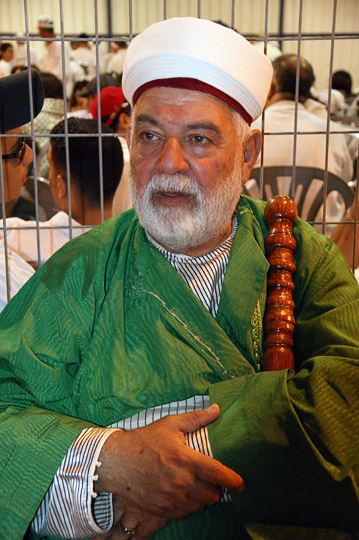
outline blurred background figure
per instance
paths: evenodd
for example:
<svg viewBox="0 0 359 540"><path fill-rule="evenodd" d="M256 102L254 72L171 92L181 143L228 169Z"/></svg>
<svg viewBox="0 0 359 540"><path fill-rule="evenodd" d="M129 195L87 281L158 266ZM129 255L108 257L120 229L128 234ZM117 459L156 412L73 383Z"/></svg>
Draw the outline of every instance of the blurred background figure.
<svg viewBox="0 0 359 540"><path fill-rule="evenodd" d="M31 114L28 72L27 71L0 79L0 133L11 136L1 138L0 142L1 154L1 161L0 182L3 188L0 192L0 204L2 191L4 195L5 211L19 198L25 180L28 168L32 161L32 152L25 139L22 135L21 126L30 120ZM8 290L9 298L13 297L22 286L33 273L33 269L17 253L12 251L4 242L2 232L0 238L0 311L4 308L8 300ZM43 102L43 93L39 76L36 71L32 70L31 75L33 103L33 115L37 115L41 109ZM0 206L0 218L6 218L2 214L2 203Z"/></svg>
<svg viewBox="0 0 359 540"><path fill-rule="evenodd" d="M262 39L259 41L254 40L250 40L250 41L254 47L258 48L261 52L265 53L272 62L277 58L282 55L282 52L278 45L278 42L274 41L269 41L265 44L264 39L264 35L258 35L258 38ZM266 52L265 50L265 46L266 44Z"/></svg>
<svg viewBox="0 0 359 540"><path fill-rule="evenodd" d="M83 92L86 92L88 86L88 82L86 79L81 81L77 81L74 86L72 95L69 104L69 111L67 115L68 118L73 117L88 118L88 119L92 118L92 114L88 109L88 98L82 95Z"/></svg>
<svg viewBox="0 0 359 540"><path fill-rule="evenodd" d="M109 73L108 66L108 65L110 61L119 49L117 42L111 41L110 44L110 51L103 54L102 58L103 68L103 72L107 73L108 71Z"/></svg>
<svg viewBox="0 0 359 540"><path fill-rule="evenodd" d="M78 64L72 65L71 63L68 42L64 42L63 47L60 40L56 40L56 35L54 31L54 24L52 18L45 16L40 16L38 19L38 29L40 37L49 40L44 42L44 46L46 51L40 59L39 67L42 72L48 72L53 74L61 81L65 80L66 95L69 100L72 93L74 82L84 77L84 71ZM63 69L65 72L65 77L63 77Z"/></svg>
<svg viewBox="0 0 359 540"><path fill-rule="evenodd" d="M62 80L63 73L62 50L62 45L60 41L55 41L56 37L54 30L53 20L49 17L45 16L40 16L38 19L38 30L41 38L49 38L49 40L44 42L45 51L40 60L40 71L47 72L54 74L58 79ZM67 45L68 44L64 43L64 54L65 68L69 68L69 55Z"/></svg>
<svg viewBox="0 0 359 540"><path fill-rule="evenodd" d="M122 89L114 86L109 86L102 89L100 93L100 113L102 123L111 128L115 133L119 134L119 138L122 148L124 163L123 173L115 194L113 202L113 215L116 215L132 207L132 199L129 181L129 152L126 139L126 133L131 121L131 108L129 104L125 99ZM98 103L97 96L95 96L91 106L91 113L94 118L98 118Z"/></svg>
<svg viewBox="0 0 359 540"><path fill-rule="evenodd" d="M34 121L34 134L37 136L35 139L38 151L36 158L36 175L48 179L49 177L49 166L47 156L49 145L49 137L47 136L51 130L64 116L63 84L53 73L41 72L40 77L43 85L45 98L43 107L41 112ZM25 133L31 134L31 122L23 127ZM39 135L45 135L42 137L38 137Z"/></svg>
<svg viewBox="0 0 359 540"><path fill-rule="evenodd" d="M114 72L121 76L123 70L123 66L127 51L128 43L125 41L117 41L116 44L118 48L117 50L110 58L107 65L107 72L111 73Z"/></svg>
<svg viewBox="0 0 359 540"><path fill-rule="evenodd" d="M11 74L14 74L19 73L23 71L27 70L27 68L26 66L18 65L17 66L13 66L11 70ZM34 69L36 69L35 67Z"/></svg>
<svg viewBox="0 0 359 540"><path fill-rule="evenodd" d="M352 79L351 74L344 70L338 70L333 73L332 80L332 88L339 91L343 94L346 105L350 105L353 100L354 96L352 93Z"/></svg>
<svg viewBox="0 0 359 540"><path fill-rule="evenodd" d="M346 107L344 95L338 90L332 88L330 95L330 106L329 111L330 115L341 115L345 114ZM329 89L326 89L319 91L318 96L319 101L324 104L327 110L329 106Z"/></svg>
<svg viewBox="0 0 359 540"><path fill-rule="evenodd" d="M49 178L51 192L55 203L61 210L46 221L39 223L40 253L38 251L36 221L25 221L18 218L7 218L7 227L16 228L15 230L8 230L7 237L8 244L25 260L36 266L40 257L41 264L72 237L76 237L111 217L113 197L121 177L123 168L123 159L121 145L117 137L108 136L114 132L104 124L101 128L102 134L101 138L102 158L102 170L100 175L98 121L91 119L69 118L68 123L68 144L70 179L67 175L65 131L64 121L59 122L50 132L57 137L52 137L49 152L50 173ZM101 178L103 185L103 204L101 204ZM71 213L72 219L68 218Z"/></svg>
<svg viewBox="0 0 359 540"><path fill-rule="evenodd" d="M94 47L91 47L88 41L82 41L89 39L87 34L81 33L78 41L72 41L71 46L72 50L70 54L70 58L81 66L84 70L87 79L90 80L96 76L96 52Z"/></svg>
<svg viewBox="0 0 359 540"><path fill-rule="evenodd" d="M9 43L2 43L0 46L0 77L5 77L10 75L11 73L11 62L13 58L14 54L13 44Z"/></svg>
<svg viewBox="0 0 359 540"><path fill-rule="evenodd" d="M98 90L97 81L97 77L92 78L87 85L79 94L80 97L87 97L87 107L89 112L91 112L91 106L94 99L97 95ZM106 73L99 76L99 92L104 88L110 86L119 86L119 79L110 74Z"/></svg>
<svg viewBox="0 0 359 540"><path fill-rule="evenodd" d="M12 67L19 66L28 66L27 49L27 45L24 32L17 32L14 36L16 40L16 46L13 58L11 62ZM32 67L39 67L39 57L36 51L30 46L30 63Z"/></svg>

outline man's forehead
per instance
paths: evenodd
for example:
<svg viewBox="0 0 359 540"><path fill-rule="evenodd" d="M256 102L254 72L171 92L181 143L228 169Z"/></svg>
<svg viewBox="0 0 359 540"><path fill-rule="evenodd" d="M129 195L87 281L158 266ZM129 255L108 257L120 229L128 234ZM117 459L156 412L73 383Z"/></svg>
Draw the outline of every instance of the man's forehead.
<svg viewBox="0 0 359 540"><path fill-rule="evenodd" d="M148 89L139 97L134 110L136 120L144 117L143 115L154 118L160 117L160 119L173 115L178 115L183 118L189 116L214 118L215 116L227 118L227 120L237 114L228 105L212 95L200 91L174 88L157 87Z"/></svg>
<svg viewBox="0 0 359 540"><path fill-rule="evenodd" d="M212 101L213 100L220 102L221 101L208 93L197 90L162 86L157 86L145 90L139 97L135 107L140 103L160 99L164 103L178 101L179 104L186 103L198 102L198 100Z"/></svg>

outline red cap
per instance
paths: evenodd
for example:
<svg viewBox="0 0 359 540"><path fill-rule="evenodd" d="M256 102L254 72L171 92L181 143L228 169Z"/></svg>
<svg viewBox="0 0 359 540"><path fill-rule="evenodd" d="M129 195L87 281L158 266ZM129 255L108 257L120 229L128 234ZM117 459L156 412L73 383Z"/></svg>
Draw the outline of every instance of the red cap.
<svg viewBox="0 0 359 540"><path fill-rule="evenodd" d="M101 118L108 117L108 120L106 121L106 125L110 125L115 117L119 112L125 100L123 92L121 88L114 86L109 86L102 89L100 93L100 106ZM98 104L97 95L96 95L91 105L91 112L92 116L96 119L98 118Z"/></svg>

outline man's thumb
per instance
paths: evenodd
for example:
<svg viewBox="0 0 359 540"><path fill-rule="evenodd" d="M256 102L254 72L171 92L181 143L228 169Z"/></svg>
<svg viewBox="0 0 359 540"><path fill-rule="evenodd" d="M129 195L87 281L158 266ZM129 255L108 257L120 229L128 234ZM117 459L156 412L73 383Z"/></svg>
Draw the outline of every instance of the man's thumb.
<svg viewBox="0 0 359 540"><path fill-rule="evenodd" d="M199 410L183 414L178 416L179 422L178 428L185 433L186 432L192 432L211 423L217 419L220 413L220 409L217 404L213 404L208 408L203 410Z"/></svg>

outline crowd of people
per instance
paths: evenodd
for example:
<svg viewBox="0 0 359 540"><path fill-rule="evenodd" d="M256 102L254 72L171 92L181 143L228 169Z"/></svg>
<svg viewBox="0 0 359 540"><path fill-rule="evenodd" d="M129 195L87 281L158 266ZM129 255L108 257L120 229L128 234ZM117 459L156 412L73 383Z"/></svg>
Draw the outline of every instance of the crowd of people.
<svg viewBox="0 0 359 540"><path fill-rule="evenodd" d="M359 210L356 197L337 228L325 236L300 218L282 230L290 243L271 260L266 251L268 228L265 202L243 193L254 168L267 164L289 165L293 159L292 127L298 124L297 161L313 168L326 167L347 182L353 178L353 161L343 134L325 135L325 121L305 108L315 76L309 61L300 58L298 86L296 82L297 60L293 55L279 55L272 61L237 32L209 20L187 17L169 19L150 26L131 41L123 64L123 49L119 47L113 58L123 71L118 79L105 72L75 90L78 100L67 119L68 88L63 66L56 76L54 65L64 53L48 17L41 17L38 28L49 41L39 67L0 78L1 195L6 212L20 195L37 147L36 168L46 175L58 211L45 222L3 216L4 234L1 240L0 389L0 469L1 473L0 522L6 540L70 539L157 540L318 538L353 537L359 533L359 286L349 266L348 245L354 250L356 236L340 235L341 228L353 231ZM269 342L265 314L273 308L273 298L266 295L270 286L281 291L276 300L284 317L276 321L274 344ZM293 361L270 370L263 359L269 344L279 356L283 348L292 350ZM76 45L78 61L90 67L88 46ZM335 202L329 200L324 217L332 221ZM289 263L283 252L294 252ZM261 120L265 109L263 142Z"/></svg>

